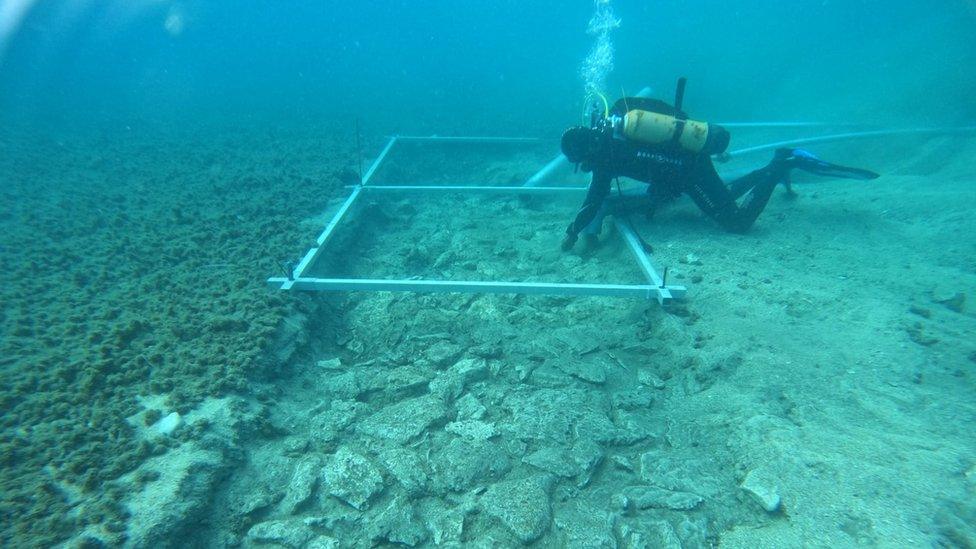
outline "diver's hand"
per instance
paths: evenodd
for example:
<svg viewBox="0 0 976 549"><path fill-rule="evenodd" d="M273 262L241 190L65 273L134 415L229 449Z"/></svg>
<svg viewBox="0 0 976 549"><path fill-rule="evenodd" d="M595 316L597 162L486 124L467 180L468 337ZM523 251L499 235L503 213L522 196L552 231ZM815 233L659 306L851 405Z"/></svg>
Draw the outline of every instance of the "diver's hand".
<svg viewBox="0 0 976 549"><path fill-rule="evenodd" d="M570 233L566 233L560 247L563 252L568 251L573 248L578 238L577 234Z"/></svg>

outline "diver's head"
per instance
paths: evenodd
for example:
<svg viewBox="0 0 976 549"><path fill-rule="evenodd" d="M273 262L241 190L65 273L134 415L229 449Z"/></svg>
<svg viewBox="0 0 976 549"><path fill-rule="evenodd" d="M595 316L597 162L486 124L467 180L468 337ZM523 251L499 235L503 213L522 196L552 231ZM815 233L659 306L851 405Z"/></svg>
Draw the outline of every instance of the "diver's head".
<svg viewBox="0 0 976 549"><path fill-rule="evenodd" d="M602 133L596 130L583 127L574 127L565 131L561 140L561 148L563 153L571 163L575 164L592 162L601 149L602 145L603 137Z"/></svg>

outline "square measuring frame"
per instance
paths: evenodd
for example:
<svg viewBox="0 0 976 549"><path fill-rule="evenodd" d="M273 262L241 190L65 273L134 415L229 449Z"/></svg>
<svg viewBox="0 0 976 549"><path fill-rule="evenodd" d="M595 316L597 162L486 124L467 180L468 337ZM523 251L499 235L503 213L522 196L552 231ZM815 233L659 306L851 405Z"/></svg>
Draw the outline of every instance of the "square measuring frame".
<svg viewBox="0 0 976 549"><path fill-rule="evenodd" d="M614 220L617 231L624 239L635 261L647 280L647 284L608 284L462 280L412 279L327 278L304 276L321 255L340 224L349 217L353 206L365 195L381 196L392 191L399 193L469 193L519 195L540 195L564 193L584 193L588 188L577 186L541 186L540 181L565 159L556 158L529 180L528 184L516 186L466 185L378 185L369 183L396 144L404 142L453 143L461 144L539 143L537 138L491 137L442 137L394 136L389 138L381 152L364 175L361 184L352 187L351 192L299 263L287 277L273 277L266 280L270 286L284 290L319 291L383 291L481 293L622 297L658 300L660 304L684 297L686 290L684 286L668 284L656 270L634 231L625 223Z"/></svg>

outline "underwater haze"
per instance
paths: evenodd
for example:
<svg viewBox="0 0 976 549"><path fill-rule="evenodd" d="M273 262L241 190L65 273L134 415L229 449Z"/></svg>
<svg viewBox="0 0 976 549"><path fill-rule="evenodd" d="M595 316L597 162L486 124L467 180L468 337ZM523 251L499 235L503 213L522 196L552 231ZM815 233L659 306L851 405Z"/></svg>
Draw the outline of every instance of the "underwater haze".
<svg viewBox="0 0 976 549"><path fill-rule="evenodd" d="M200 2L192 0L0 0L0 545L7 547L361 547L365 546L710 547L971 547L976 545L976 195L976 3L851 0L713 2L698 0ZM801 143L820 157L880 173L872 182L797 176L793 194L778 189L754 228L743 234L727 234L685 197L650 216L626 216L628 226L653 244L652 263L687 292L672 303L622 297L280 289L310 247L323 246L305 272L308 277L649 288L619 225L608 222L596 248L562 252L559 244L580 205L589 176L557 161L560 136L595 104L643 92L672 103L678 78L689 79L683 107L693 119L729 124L732 160L715 164L724 176L764 166L778 143ZM543 193L358 191L365 171L377 185L514 187L547 173ZM389 136L512 137L509 141L396 139Z"/></svg>

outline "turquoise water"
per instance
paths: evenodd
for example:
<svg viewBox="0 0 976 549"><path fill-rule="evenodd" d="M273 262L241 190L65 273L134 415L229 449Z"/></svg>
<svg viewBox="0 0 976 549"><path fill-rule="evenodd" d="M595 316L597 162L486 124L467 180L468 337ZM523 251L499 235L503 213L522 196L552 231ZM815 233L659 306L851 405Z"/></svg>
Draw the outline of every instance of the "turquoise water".
<svg viewBox="0 0 976 549"><path fill-rule="evenodd" d="M778 192L749 234L725 234L686 200L633 224L654 247L653 262L688 293L666 307L642 299L470 293L284 292L266 284L300 260L393 135L506 136L534 139L511 143L399 141L376 172L375 184L518 186L557 155L560 132L579 122L587 89L601 90L611 100L643 90L670 102L678 76L689 78L685 107L695 119L725 122L812 122L818 126L733 128L732 149L863 129L971 128L976 122L976 5L952 0L933 7L908 2L754 1L722 6L703 1L282 3L0 1L0 532L0 544L11 547L444 546L634 547L968 547L976 545L975 343L976 235L976 138L971 131L912 133L810 144L823 158L880 172L872 183L796 176L797 198ZM641 285L644 275L609 221L599 248L562 253L559 242L582 197L578 191L525 195L401 191L364 193L309 274L382 279ZM770 153L762 151L719 166L727 174L764 164ZM562 165L546 184L583 187L588 178Z"/></svg>

